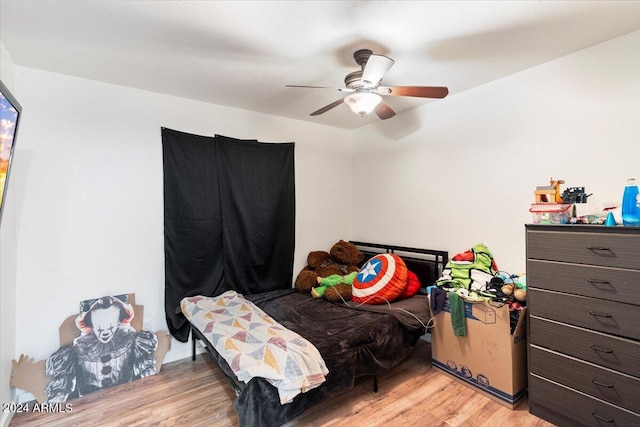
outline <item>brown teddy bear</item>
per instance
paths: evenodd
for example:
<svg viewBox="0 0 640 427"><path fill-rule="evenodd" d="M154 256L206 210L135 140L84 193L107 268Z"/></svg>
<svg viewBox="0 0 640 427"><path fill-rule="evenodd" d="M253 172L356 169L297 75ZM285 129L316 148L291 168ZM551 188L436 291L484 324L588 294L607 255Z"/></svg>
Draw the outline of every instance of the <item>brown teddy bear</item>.
<svg viewBox="0 0 640 427"><path fill-rule="evenodd" d="M320 279L335 275L343 276L355 272L359 272L359 264L364 260L364 255L355 245L348 241L340 240L332 246L330 252L320 251L314 251L310 252L307 258L307 265L301 270L296 279L294 285L297 292L310 294L312 288L317 287ZM325 299L336 300L351 300L351 289L350 285L340 286L333 286L331 290L323 295Z"/></svg>
<svg viewBox="0 0 640 427"><path fill-rule="evenodd" d="M343 276L339 275L333 275L323 278L317 277L318 285L317 287L312 288L311 295L315 298L324 297L326 300L335 302L351 300L352 294L352 284L359 272L355 271Z"/></svg>
<svg viewBox="0 0 640 427"><path fill-rule="evenodd" d="M310 293L313 287L317 286L317 280L319 276L315 271L307 266L301 270L296 279L294 285L295 290L298 292L307 294Z"/></svg>
<svg viewBox="0 0 640 427"><path fill-rule="evenodd" d="M364 255L353 243L342 240L333 245L330 251L330 256L338 265L343 274L348 274L354 271L359 271L359 265L364 259Z"/></svg>

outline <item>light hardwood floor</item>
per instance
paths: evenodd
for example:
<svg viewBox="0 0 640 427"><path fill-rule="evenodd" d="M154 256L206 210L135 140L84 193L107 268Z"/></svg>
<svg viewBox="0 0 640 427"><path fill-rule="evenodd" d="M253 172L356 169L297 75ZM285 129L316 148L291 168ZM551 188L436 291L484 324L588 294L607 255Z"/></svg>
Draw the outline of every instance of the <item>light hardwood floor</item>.
<svg viewBox="0 0 640 427"><path fill-rule="evenodd" d="M504 407L432 369L430 344L421 340L414 352L399 366L379 376L379 393L373 393L371 379L362 379L351 391L334 397L308 410L287 424L288 427L317 426L403 426L477 426L481 427L518 426L553 426L529 413L526 399L514 410ZM101 391L71 401L72 411L64 413L23 413L14 415L9 426L196 426L221 427L238 426L238 421L233 408L234 392L215 364L205 353L197 357L195 362L186 359L164 365L160 373L151 377Z"/></svg>

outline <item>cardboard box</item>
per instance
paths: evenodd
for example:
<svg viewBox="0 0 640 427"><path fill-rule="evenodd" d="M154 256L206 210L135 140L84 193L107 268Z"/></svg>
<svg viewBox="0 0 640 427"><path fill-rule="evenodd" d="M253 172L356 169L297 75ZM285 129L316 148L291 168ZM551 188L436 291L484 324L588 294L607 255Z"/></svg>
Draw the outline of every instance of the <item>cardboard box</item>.
<svg viewBox="0 0 640 427"><path fill-rule="evenodd" d="M446 300L444 308L435 318L436 322L432 330L432 361L433 367L507 407L514 409L526 394L527 382L527 366L526 355L527 347L525 317L526 308L521 310L513 335L510 329L510 319L508 306L489 303L465 303L465 311L467 334L463 337L454 336L449 305Z"/></svg>

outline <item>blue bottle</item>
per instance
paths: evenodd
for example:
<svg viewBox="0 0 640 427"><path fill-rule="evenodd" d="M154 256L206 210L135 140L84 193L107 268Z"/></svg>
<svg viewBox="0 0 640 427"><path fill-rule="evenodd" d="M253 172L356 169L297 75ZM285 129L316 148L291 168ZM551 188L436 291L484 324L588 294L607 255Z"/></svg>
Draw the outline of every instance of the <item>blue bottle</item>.
<svg viewBox="0 0 640 427"><path fill-rule="evenodd" d="M640 226L640 192L634 178L630 178L624 190L622 204L622 215L623 225L628 226Z"/></svg>

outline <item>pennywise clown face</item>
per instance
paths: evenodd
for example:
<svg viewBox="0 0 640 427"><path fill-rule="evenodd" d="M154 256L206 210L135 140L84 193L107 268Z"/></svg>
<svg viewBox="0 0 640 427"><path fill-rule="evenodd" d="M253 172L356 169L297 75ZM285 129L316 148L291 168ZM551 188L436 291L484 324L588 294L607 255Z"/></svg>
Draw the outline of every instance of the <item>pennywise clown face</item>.
<svg viewBox="0 0 640 427"><path fill-rule="evenodd" d="M91 320L93 327L93 332L102 343L107 343L112 339L117 329L120 315L120 309L115 306L111 306L103 309L94 309L91 315Z"/></svg>

